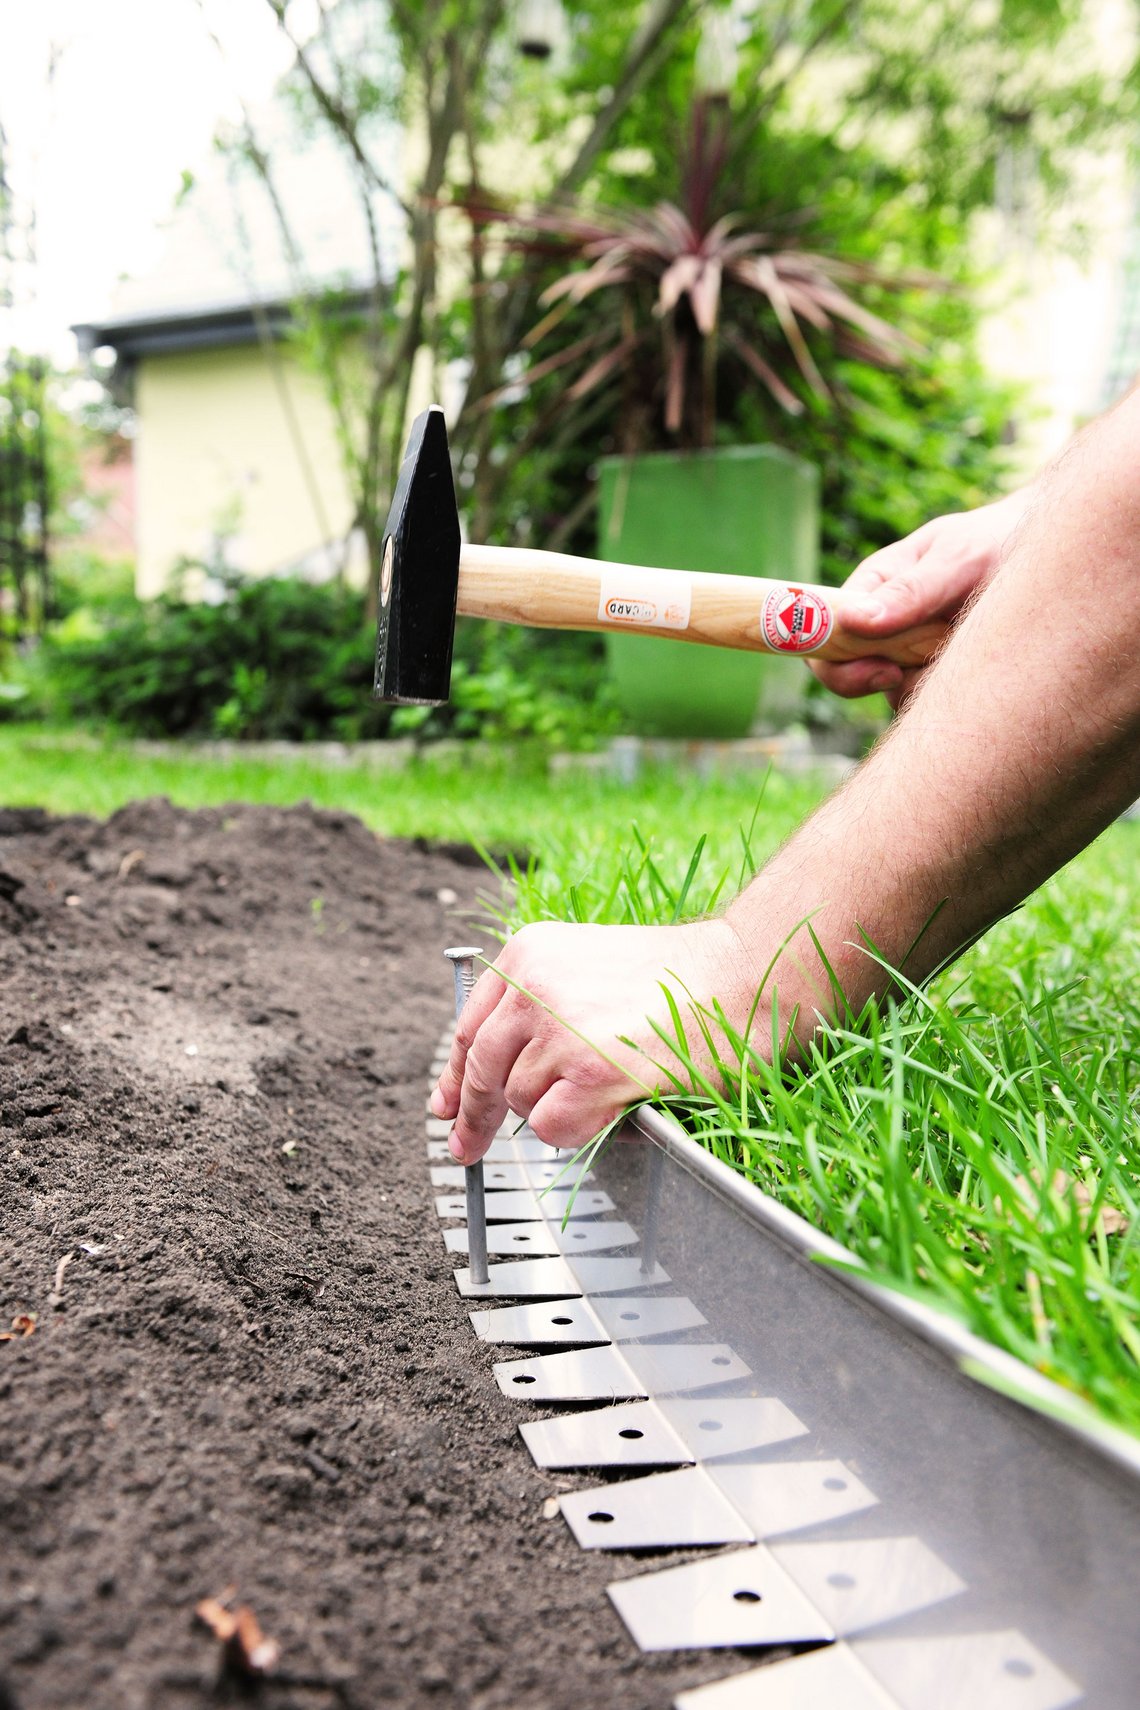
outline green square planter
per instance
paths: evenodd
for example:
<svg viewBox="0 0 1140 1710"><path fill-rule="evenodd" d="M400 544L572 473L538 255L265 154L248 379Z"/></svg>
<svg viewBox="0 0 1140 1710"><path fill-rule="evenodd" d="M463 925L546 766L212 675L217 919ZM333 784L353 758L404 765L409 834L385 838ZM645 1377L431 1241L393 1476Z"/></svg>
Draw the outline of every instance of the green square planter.
<svg viewBox="0 0 1140 1710"><path fill-rule="evenodd" d="M764 445L602 460L599 475L599 557L605 560L666 568L759 576L796 582L817 581L819 526L819 478L815 467L776 447ZM610 677L631 732L658 737L725 739L747 735L762 710L791 711L802 693L803 662L646 636L606 633Z"/></svg>

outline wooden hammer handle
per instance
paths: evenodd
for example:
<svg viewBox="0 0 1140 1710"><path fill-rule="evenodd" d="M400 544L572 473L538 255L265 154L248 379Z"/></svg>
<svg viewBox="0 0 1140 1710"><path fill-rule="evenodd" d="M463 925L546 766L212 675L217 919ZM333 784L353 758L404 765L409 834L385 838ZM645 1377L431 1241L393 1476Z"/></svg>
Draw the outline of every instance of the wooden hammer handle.
<svg viewBox="0 0 1140 1710"><path fill-rule="evenodd" d="M870 640L845 632L835 618L836 590L821 586L741 576L646 568L541 551L466 545L461 552L457 607L458 614L545 628L642 633L736 649L799 655L841 662L874 655L907 667L925 664L944 641L947 625L932 621L887 638Z"/></svg>

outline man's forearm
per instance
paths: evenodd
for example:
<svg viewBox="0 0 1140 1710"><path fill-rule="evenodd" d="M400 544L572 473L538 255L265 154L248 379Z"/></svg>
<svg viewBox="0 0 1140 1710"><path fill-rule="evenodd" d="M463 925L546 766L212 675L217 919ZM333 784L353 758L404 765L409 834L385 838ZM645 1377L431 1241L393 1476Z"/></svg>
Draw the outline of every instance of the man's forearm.
<svg viewBox="0 0 1140 1710"><path fill-rule="evenodd" d="M797 1005L802 1017L834 1011L828 980L807 930L796 928L806 916L854 1006L889 982L862 944L864 938L917 981L969 942L1069 859L1140 792L1140 392L1092 427L1035 485L1033 503L1011 543L1004 564L960 625L905 714L856 775L783 849L727 912L758 975L790 933L795 939L781 958L774 981L783 1022Z"/></svg>

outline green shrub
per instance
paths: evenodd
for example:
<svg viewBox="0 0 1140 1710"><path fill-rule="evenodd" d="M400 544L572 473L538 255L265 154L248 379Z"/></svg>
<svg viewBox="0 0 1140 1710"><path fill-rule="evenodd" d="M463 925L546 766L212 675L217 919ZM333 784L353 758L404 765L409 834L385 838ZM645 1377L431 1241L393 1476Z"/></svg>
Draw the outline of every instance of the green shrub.
<svg viewBox="0 0 1140 1710"><path fill-rule="evenodd" d="M135 567L129 559L116 559L70 544L64 544L53 553L51 616L55 625L70 623L77 630L85 626L92 633L107 622L112 613L126 614L135 604L134 583Z"/></svg>
<svg viewBox="0 0 1140 1710"><path fill-rule="evenodd" d="M574 750L592 746L617 728L617 712L606 682L604 646L598 635L535 630L483 621L459 620L456 631L450 699L446 706L396 708L392 714L392 734L413 733L427 740L445 736L491 740L537 739L551 747Z"/></svg>
<svg viewBox="0 0 1140 1710"><path fill-rule="evenodd" d="M370 703L372 643L361 621L359 599L341 589L281 578L250 579L212 573L222 598L215 604L191 602L174 592L152 601L109 604L95 633L55 632L45 646L39 672L41 700L54 715L107 722L134 735L305 739L330 735L348 737L381 734L388 712Z"/></svg>

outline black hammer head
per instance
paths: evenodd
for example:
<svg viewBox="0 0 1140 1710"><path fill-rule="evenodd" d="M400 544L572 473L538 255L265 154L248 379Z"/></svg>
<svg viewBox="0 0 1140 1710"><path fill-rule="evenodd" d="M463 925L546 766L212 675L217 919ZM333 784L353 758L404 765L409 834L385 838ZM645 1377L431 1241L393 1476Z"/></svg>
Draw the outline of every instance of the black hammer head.
<svg viewBox="0 0 1140 1710"><path fill-rule="evenodd" d="M448 700L458 585L461 536L443 410L434 405L415 418L386 525L381 570L374 696L383 701L434 706Z"/></svg>

